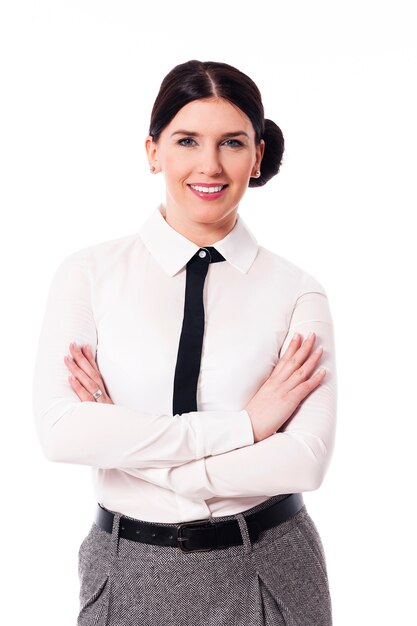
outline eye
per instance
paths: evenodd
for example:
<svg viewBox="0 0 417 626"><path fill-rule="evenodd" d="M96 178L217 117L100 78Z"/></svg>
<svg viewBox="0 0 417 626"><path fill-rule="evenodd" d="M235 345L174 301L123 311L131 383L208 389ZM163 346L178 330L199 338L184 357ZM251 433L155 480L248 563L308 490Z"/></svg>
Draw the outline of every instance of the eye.
<svg viewBox="0 0 417 626"><path fill-rule="evenodd" d="M191 145L190 143L182 143L185 142L195 142L192 138L186 137L187 138L180 139L177 143L182 146L187 147Z"/></svg>
<svg viewBox="0 0 417 626"><path fill-rule="evenodd" d="M239 140L234 139L230 139L228 140L227 140L223 143L227 144L231 142L231 143L235 145L231 145L231 147L239 147L243 145Z"/></svg>

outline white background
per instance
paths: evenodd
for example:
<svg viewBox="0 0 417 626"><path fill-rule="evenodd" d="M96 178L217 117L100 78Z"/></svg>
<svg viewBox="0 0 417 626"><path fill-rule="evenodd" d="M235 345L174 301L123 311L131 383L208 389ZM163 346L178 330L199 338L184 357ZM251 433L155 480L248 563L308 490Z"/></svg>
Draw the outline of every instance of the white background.
<svg viewBox="0 0 417 626"><path fill-rule="evenodd" d="M51 463L43 458L34 430L31 403L31 387L35 351L49 283L56 266L68 254L83 247L135 232L164 195L162 176L150 175L144 148L152 104L164 76L175 65L191 59L224 61L236 66L254 79L262 92L266 116L274 120L284 132L287 153L280 173L262 189L248 189L239 211L261 244L308 270L326 287L334 318L338 366L338 431L333 460L320 490L304 494L308 509L319 529L326 552L336 626L410 624L415 618L416 554L415 480L416 279L415 230L411 226L416 208L416 41L412 2L357 1L239 2L157 2L66 0L4 1L0 10L0 114L2 349L2 555L3 584L2 623L74 626L78 607L77 550L92 522L95 505L89 467Z"/></svg>

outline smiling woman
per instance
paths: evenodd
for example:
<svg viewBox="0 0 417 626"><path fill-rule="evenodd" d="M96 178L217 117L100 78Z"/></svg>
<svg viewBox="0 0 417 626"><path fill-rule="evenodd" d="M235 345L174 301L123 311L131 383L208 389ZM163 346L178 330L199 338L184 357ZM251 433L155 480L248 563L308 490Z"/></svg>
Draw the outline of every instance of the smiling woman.
<svg viewBox="0 0 417 626"><path fill-rule="evenodd" d="M260 92L250 77L226 63L191 61L175 66L164 79L153 108L145 147L151 171L165 177L166 198L148 217L137 233L79 250L64 259L53 276L39 341L33 388L34 413L42 448L51 461L91 465L97 500L97 515L79 549L80 603L78 626L232 626L331 626L331 603L325 555L320 535L303 502L302 492L320 487L332 457L336 420L336 372L332 318L325 289L313 276L280 255L262 247L237 211L247 188L263 185L279 172L284 150L283 133L273 121L265 119Z"/></svg>
<svg viewBox="0 0 417 626"><path fill-rule="evenodd" d="M167 222L174 227L181 225L181 232L190 238L194 235L196 221L201 224L200 229L206 245L230 231L235 221L239 202L247 189L251 176L255 176L260 167L265 143L262 138L256 145L254 128L248 116L223 98L193 100L182 108L160 134L157 141L151 136L145 141L149 160L155 168L154 172L162 171L165 177ZM180 130L186 127L193 130Z"/></svg>

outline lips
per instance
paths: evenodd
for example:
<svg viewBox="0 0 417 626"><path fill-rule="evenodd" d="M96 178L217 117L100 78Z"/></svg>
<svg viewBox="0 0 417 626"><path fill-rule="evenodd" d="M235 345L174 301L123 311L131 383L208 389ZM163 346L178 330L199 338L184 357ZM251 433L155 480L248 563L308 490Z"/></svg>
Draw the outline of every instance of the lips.
<svg viewBox="0 0 417 626"><path fill-rule="evenodd" d="M189 184L189 186L196 191L198 191L204 193L213 193L212 189L213 190L220 191L226 187L227 187L227 184L219 183L193 183Z"/></svg>
<svg viewBox="0 0 417 626"><path fill-rule="evenodd" d="M201 187L212 187L223 186L227 186L227 184L220 182L209 183L199 182L194 182L196 183L192 183L188 184L191 185Z"/></svg>
<svg viewBox="0 0 417 626"><path fill-rule="evenodd" d="M201 199L206 200L216 200L224 195L229 185L224 185L221 183L212 183L208 184L206 183L200 184L194 183L192 184L188 184L190 191L195 195ZM208 189L218 188L222 187L216 191L208 191Z"/></svg>

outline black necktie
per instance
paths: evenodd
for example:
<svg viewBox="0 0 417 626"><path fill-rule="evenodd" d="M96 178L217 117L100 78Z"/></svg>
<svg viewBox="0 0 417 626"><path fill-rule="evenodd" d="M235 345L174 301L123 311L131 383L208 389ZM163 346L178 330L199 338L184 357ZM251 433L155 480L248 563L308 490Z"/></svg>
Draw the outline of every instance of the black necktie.
<svg viewBox="0 0 417 626"><path fill-rule="evenodd" d="M180 337L174 380L173 407L173 415L185 413L197 410L197 384L199 376L205 320L203 297L204 284L210 263L226 260L214 247L209 246L199 249L186 265L186 281L184 315L182 329Z"/></svg>

